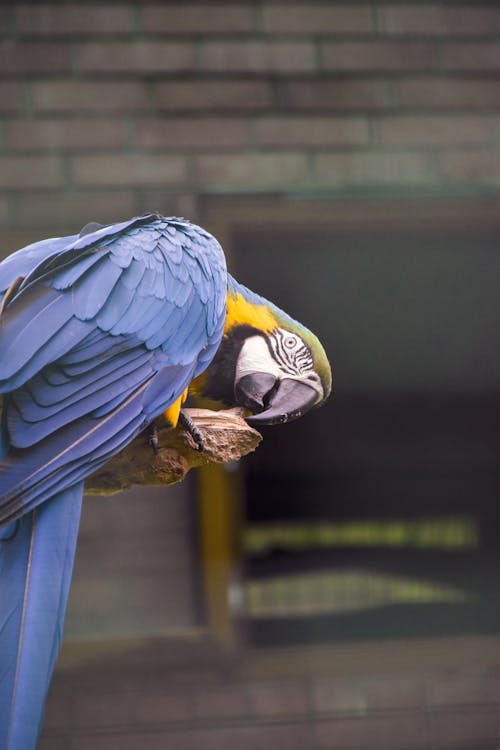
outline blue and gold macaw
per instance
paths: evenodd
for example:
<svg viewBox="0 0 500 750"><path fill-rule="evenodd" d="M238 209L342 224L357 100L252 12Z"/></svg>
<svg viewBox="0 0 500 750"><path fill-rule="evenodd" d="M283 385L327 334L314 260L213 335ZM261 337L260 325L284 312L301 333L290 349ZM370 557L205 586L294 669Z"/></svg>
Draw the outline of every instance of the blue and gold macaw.
<svg viewBox="0 0 500 750"><path fill-rule="evenodd" d="M46 240L19 250L0 264L0 393L4 395L0 441L0 750L34 750L41 725L45 698L59 648L74 559L85 479L161 415L175 427L188 390L228 405L243 405L249 412L248 421L257 425L288 421L325 400L331 391L331 372L324 350L315 336L269 302L240 285L227 273L223 251L213 236L185 220L150 214L110 226L88 225L78 235Z"/></svg>

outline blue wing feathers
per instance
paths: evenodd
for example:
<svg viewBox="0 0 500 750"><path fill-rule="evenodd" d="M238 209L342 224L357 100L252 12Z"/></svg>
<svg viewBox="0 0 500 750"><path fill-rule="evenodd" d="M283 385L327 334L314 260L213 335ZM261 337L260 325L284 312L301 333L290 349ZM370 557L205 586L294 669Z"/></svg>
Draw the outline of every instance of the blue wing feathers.
<svg viewBox="0 0 500 750"><path fill-rule="evenodd" d="M97 366L102 362L136 347L142 343L134 336L116 336L110 337L106 331L95 329L88 323L90 331L78 344L58 359L57 366L71 376Z"/></svg>
<svg viewBox="0 0 500 750"><path fill-rule="evenodd" d="M0 393L9 391L19 387L43 368L63 355L66 351L84 338L89 331L89 325L74 318L62 323L57 334L48 339L41 335L36 336L36 330L29 329L24 331L19 341L19 348L17 349L14 344L11 348L6 347L6 353L2 357L2 361L0 365ZM30 347L30 336L36 337ZM13 370L13 363L17 364L17 369ZM38 347L39 340L44 342Z"/></svg>
<svg viewBox="0 0 500 750"><path fill-rule="evenodd" d="M182 310L179 314L177 307L169 301L160 306L155 306L156 315L148 315L146 320L137 332L140 338L145 341L146 347L149 349L155 348L150 345L150 338L159 331L161 342L165 339L165 331L168 327L176 325L178 320L182 314Z"/></svg>
<svg viewBox="0 0 500 750"><path fill-rule="evenodd" d="M0 350L9 354L8 364L0 368L3 391L16 390L6 404L13 445L37 452L37 461L51 449L53 432L69 429L67 445L72 437L85 445L85 457L95 454L95 435L105 440L114 422L111 418L139 394L145 383L156 378L163 382L163 370L175 368L174 388L159 390L150 403L143 400L141 411L149 420L175 400L185 388L193 372L198 371L198 357L205 361L213 338L220 339L221 331L216 322L222 317L225 298L225 264L219 245L207 234L179 220L167 220L151 215L121 224L102 228L73 240L67 246L40 262L27 276L23 288L6 307L0 338ZM17 477L16 513L23 510L23 497L28 498L32 482L39 487L51 471L63 473L63 466L75 458L64 450L41 473L25 471L23 481ZM85 427L94 438L83 437L82 420L95 419L97 424ZM0 470L1 487L13 482ZM98 422L103 418L107 424L105 436ZM30 377L30 388L22 385ZM0 519L4 509L0 498Z"/></svg>
<svg viewBox="0 0 500 750"><path fill-rule="evenodd" d="M80 390L76 396L72 396L58 402L49 407L40 407L34 400L31 393L24 391L20 394L16 393L13 398L15 407L9 410L8 424L12 445L25 448L36 443L49 435L55 430L60 429L65 426L68 422L93 413L97 409L101 409L112 401L116 404L125 399L128 392L146 382L151 376L151 368L146 361L123 374L121 382L117 384L116 379L109 376ZM31 428L26 429L27 422Z"/></svg>
<svg viewBox="0 0 500 750"><path fill-rule="evenodd" d="M93 232L82 236L78 235L71 243L69 247L82 250L90 246L100 245L104 242L109 242L115 237L128 232L131 236L135 233L136 237L142 228L160 221L162 219L156 214L150 213L143 216L138 217L122 222L100 228Z"/></svg>
<svg viewBox="0 0 500 750"><path fill-rule="evenodd" d="M65 268L58 265L58 270L55 276L51 280L51 286L56 289L61 290L66 289L74 284L92 268L102 260L102 253L95 252L84 258L80 258L78 264L68 262L68 267ZM77 258L75 250L72 256Z"/></svg>
<svg viewBox="0 0 500 750"><path fill-rule="evenodd" d="M128 288L124 285L122 279L120 278L109 297L104 303L101 308L96 319L97 324L103 331L111 331L120 321L129 308L133 305L134 298L136 291Z"/></svg>
<svg viewBox="0 0 500 750"><path fill-rule="evenodd" d="M67 425L31 447L29 451L13 448L0 467L0 485L3 491L0 508L0 524L13 520L28 509L32 509L44 494L53 480L54 476L62 476L72 463L80 463L84 465L89 458L99 460L103 454L108 452L106 446L114 441L117 435L123 431L128 431L128 442L147 424L144 414L143 396L145 384L136 393L105 417L99 420L88 417Z"/></svg>
<svg viewBox="0 0 500 750"><path fill-rule="evenodd" d="M153 297L149 299L144 299L141 304L131 304L127 309L122 316L113 326L109 332L114 335L124 334L125 335L137 334L144 325L151 319L157 316L162 306L160 301Z"/></svg>
<svg viewBox="0 0 500 750"><path fill-rule="evenodd" d="M0 263L0 293L3 293L17 277L26 277L45 257L55 255L77 238L77 234L73 236L48 239L36 242L12 254Z"/></svg>
<svg viewBox="0 0 500 750"><path fill-rule="evenodd" d="M200 332L206 336L206 324L204 320L205 314L204 306L196 296L190 303L190 315L184 315L179 325L174 329L169 337L162 346L166 349L182 350L182 342L186 340L192 341Z"/></svg>
<svg viewBox="0 0 500 750"><path fill-rule="evenodd" d="M23 300L24 305L16 305L16 314L12 313L12 307L7 306L1 320L0 340L4 342L1 348L2 355L0 361L0 380L6 380L26 363L52 336L52 328L43 325L43 315L59 316L59 326L71 317L70 305L67 299L60 296L56 291L50 290L48 294L42 289L38 289L28 298Z"/></svg>
<svg viewBox="0 0 500 750"><path fill-rule="evenodd" d="M167 346L168 338L178 329L185 317L185 310L176 306L172 306L172 311L169 317L168 333L155 325L152 327L149 325L138 332L143 337L150 336L146 341L146 345L150 349L154 349L161 346L166 353L174 351ZM176 362L182 353L177 351L171 361ZM186 352L190 350L186 347Z"/></svg>
<svg viewBox="0 0 500 750"><path fill-rule="evenodd" d="M133 258L131 262L121 275L121 283L128 289L132 291L136 290L146 270L144 264Z"/></svg>
<svg viewBox="0 0 500 750"><path fill-rule="evenodd" d="M121 374L126 375L150 360L149 354L141 348L136 347L103 360L101 364L91 367L87 359L80 368L75 365L64 369L71 374L71 378L66 375L58 380L51 373L59 371L59 367L48 368L38 375L31 381L29 391L36 404L43 407L61 404L77 395L80 399L83 391L90 387L103 388L107 382L112 383L116 380L116 369L120 369Z"/></svg>
<svg viewBox="0 0 500 750"><path fill-rule="evenodd" d="M88 320L94 318L102 308L111 293L122 273L122 269L118 266L110 262L106 257L101 259L98 265L79 280L72 290L72 299L74 314L81 320Z"/></svg>

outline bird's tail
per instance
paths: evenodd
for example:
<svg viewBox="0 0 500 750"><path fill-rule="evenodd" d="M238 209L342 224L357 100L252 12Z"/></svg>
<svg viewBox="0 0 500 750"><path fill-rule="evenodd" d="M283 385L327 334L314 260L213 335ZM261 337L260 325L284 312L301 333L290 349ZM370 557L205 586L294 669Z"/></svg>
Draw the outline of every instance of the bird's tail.
<svg viewBox="0 0 500 750"><path fill-rule="evenodd" d="M61 640L78 533L84 483L79 483L55 496L18 520L0 528L0 750L34 750L43 719L45 701ZM0 460L2 455L0 439Z"/></svg>

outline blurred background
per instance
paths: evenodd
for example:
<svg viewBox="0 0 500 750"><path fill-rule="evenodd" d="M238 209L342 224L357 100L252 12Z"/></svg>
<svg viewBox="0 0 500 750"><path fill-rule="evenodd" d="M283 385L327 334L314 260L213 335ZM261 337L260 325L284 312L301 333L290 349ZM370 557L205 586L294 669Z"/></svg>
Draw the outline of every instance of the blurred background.
<svg viewBox="0 0 500 750"><path fill-rule="evenodd" d="M236 278L270 298L317 332L334 366L334 395L324 408L295 423L265 430L263 446L239 465L209 468L176 487L86 500L63 649L48 705L41 750L282 748L286 750L434 750L438 748L489 750L499 747L500 669L499 421L500 9L497 2L286 2L259 0L5 4L0 7L0 238L4 255L38 238L76 232L89 221L110 222L151 210L196 220L219 237Z"/></svg>

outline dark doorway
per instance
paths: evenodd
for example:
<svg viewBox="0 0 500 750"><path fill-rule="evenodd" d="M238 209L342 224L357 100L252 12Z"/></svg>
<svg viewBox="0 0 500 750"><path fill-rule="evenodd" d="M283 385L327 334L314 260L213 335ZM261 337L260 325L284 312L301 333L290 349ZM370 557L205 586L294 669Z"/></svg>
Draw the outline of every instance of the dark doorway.
<svg viewBox="0 0 500 750"><path fill-rule="evenodd" d="M421 222L406 205L397 221L398 202L381 204L374 221L344 226L325 211L322 221L306 221L307 209L302 207L302 222L287 223L284 218L232 226L233 269L242 282L276 302L320 335L334 367L334 395L324 408L295 423L266 431L264 444L245 464L247 496L245 542L249 629L253 640L262 643L419 635L498 632L500 628L499 473L497 455L500 433L500 351L498 346L500 257L498 225L492 223L464 225L459 205L440 222L438 200L432 222Z"/></svg>

